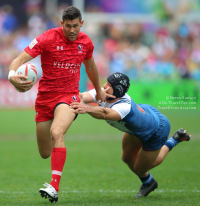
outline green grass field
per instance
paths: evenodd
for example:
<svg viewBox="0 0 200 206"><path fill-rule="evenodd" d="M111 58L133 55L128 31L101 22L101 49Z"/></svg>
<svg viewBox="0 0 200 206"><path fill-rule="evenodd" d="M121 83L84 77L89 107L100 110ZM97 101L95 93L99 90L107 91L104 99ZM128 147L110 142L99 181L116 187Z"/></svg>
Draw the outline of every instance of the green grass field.
<svg viewBox="0 0 200 206"><path fill-rule="evenodd" d="M195 111L163 111L171 122L172 126L171 130L171 134L181 127L186 128L188 132L192 134L192 138L190 142L183 142L171 151L164 162L159 166L150 171L154 178L158 181L159 185L158 189L147 197L139 199L134 197L138 190L141 183L137 176L131 173L127 166L121 160L121 132L109 126L102 120L96 120L88 115L79 115L78 119L74 122L65 137L65 141L68 149L68 154L61 182L61 190L59 194L59 201L55 205L77 205L86 206L110 205L114 206L118 205L154 206L193 206L200 205L200 180L199 176L200 166L199 156L200 140L200 131L198 126L200 118L200 110ZM0 206L30 206L51 205L50 201L41 198L38 191L44 182L49 182L51 178L51 173L49 164L49 160L40 159L35 138L34 110L0 110Z"/></svg>

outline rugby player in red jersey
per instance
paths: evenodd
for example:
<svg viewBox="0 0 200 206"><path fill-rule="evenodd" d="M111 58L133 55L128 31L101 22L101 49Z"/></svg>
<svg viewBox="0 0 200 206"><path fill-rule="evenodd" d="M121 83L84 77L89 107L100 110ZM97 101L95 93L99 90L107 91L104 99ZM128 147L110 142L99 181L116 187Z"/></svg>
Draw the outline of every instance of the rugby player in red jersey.
<svg viewBox="0 0 200 206"><path fill-rule="evenodd" d="M97 93L96 99L103 101L106 99L106 94L102 91L100 86L97 68L92 55L94 47L92 42L88 36L80 30L84 22L82 19L81 12L75 7L72 6L65 9L62 16L61 27L50 29L37 37L31 42L17 58L13 60L9 68L9 73L8 78L15 87L20 90L29 89L32 85L32 81L21 81L27 77L14 75L14 74L18 67L39 55L41 55L42 70L43 74L40 80L37 97L35 104L36 118L36 131L38 147L40 154L42 158L47 158L51 156L52 178L50 184L45 183L46 188L41 188L39 191L42 197L48 197L51 202L58 202L58 192L61 177L66 158L66 147L64 141L64 136L66 132L75 118L75 115L69 105L73 102L80 102L79 93L80 67L83 62L85 66L87 74L93 85Z"/></svg>

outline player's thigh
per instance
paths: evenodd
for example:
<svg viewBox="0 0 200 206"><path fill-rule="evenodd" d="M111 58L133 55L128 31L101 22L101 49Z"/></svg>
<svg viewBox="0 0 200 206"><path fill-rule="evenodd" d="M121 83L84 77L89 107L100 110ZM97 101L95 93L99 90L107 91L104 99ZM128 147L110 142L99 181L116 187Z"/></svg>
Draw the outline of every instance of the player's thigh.
<svg viewBox="0 0 200 206"><path fill-rule="evenodd" d="M52 120L48 120L50 121L41 122L37 122L36 125L36 131L38 147L40 153L43 158L46 158L50 156L51 155L52 147L52 142L50 133L50 129L52 122Z"/></svg>
<svg viewBox="0 0 200 206"><path fill-rule="evenodd" d="M68 129L75 118L76 114L72 112L74 111L68 106L70 105L66 104L62 103L64 104L60 104L55 108L54 115L54 119L52 123L51 128L50 130L53 137L54 138L59 138L59 137L64 135Z"/></svg>
<svg viewBox="0 0 200 206"><path fill-rule="evenodd" d="M160 149L152 151L148 151L142 150L141 151L138 156L136 160L134 165L134 169L138 175L141 174L145 173L152 168L153 165L159 154L161 147Z"/></svg>
<svg viewBox="0 0 200 206"><path fill-rule="evenodd" d="M126 162L130 161L134 162L138 155L142 147L142 141L140 139L133 135L127 134L129 133L124 133L122 139L122 158L124 162Z"/></svg>

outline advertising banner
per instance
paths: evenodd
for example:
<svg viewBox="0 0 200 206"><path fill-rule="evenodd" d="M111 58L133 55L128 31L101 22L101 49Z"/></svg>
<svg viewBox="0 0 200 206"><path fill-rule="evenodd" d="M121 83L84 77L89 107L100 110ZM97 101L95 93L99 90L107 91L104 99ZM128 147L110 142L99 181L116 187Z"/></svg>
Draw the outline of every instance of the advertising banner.
<svg viewBox="0 0 200 206"><path fill-rule="evenodd" d="M163 81L156 81L152 82L146 81L131 81L130 85L131 85L129 90L128 93L136 103L149 104L154 106L158 109L164 109L168 107L168 109L181 109L179 108L186 109L200 109L200 82L196 81L188 80L178 80L174 81L170 80L167 80Z"/></svg>
<svg viewBox="0 0 200 206"><path fill-rule="evenodd" d="M17 91L11 83L7 80L0 80L0 107L3 108L33 108L37 94L38 89L38 80L34 85L29 91L22 93Z"/></svg>
<svg viewBox="0 0 200 206"><path fill-rule="evenodd" d="M193 107L200 110L200 82L196 81L188 80L182 80L178 81L156 81L152 82L142 81L131 81L131 85L128 93L136 103L149 104L154 106L159 109L159 107L173 107L172 109L176 107L181 107L186 109L188 108L192 109ZM0 80L0 108L33 108L37 94L38 89L38 80L35 84L30 90L24 93L18 92L8 80Z"/></svg>

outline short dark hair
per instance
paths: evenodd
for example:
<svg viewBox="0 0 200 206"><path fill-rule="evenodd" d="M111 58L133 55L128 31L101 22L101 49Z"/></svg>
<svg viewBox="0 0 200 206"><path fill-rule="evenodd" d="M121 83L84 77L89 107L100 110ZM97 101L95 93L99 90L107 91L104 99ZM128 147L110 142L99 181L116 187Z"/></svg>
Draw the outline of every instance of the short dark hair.
<svg viewBox="0 0 200 206"><path fill-rule="evenodd" d="M67 7L63 12L62 17L63 22L65 20L73 20L77 18L79 18L80 22L82 20L82 16L80 10L77 8L73 6L69 6L71 7Z"/></svg>

